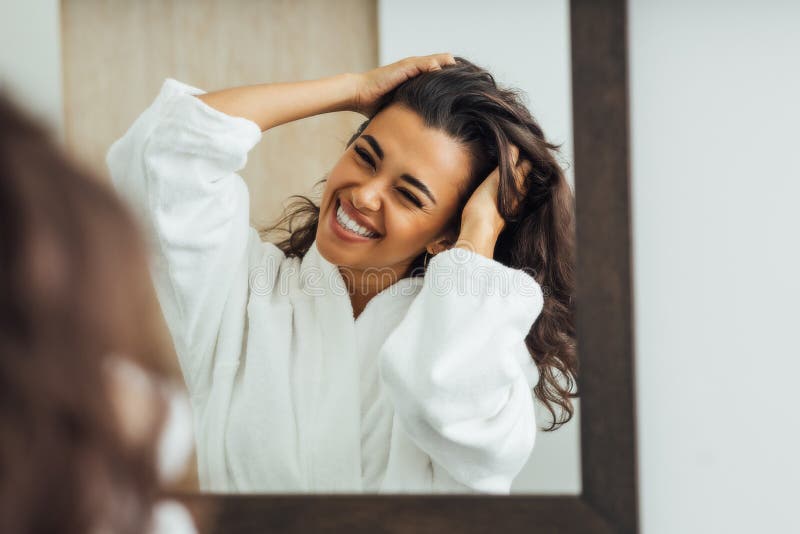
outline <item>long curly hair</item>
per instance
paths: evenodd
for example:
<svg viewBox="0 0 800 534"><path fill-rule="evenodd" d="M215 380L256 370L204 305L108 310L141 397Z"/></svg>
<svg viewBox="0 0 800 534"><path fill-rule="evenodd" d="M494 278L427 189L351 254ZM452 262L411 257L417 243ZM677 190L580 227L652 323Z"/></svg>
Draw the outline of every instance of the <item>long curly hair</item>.
<svg viewBox="0 0 800 534"><path fill-rule="evenodd" d="M471 157L471 173L460 193L460 204L448 226L453 231L460 227L461 213L469 197L495 167L499 167L498 208L507 224L496 242L493 259L505 265L526 271L539 283L545 296L543 309L524 341L540 373L540 379L533 392L551 414L553 421L545 431L555 430L573 418L574 408L570 398L578 398L574 307L575 227L574 196L556 157L561 147L548 141L539 125L525 105L520 91L498 86L493 76L486 70L461 57L456 57L456 64L411 78L383 97L372 116L362 123L347 143L348 147L357 139L377 114L390 105L401 105L417 113L427 127L443 131L469 150ZM289 234L274 243L289 257L303 257L315 239L320 209L315 201L305 195L293 195L281 218L272 225L260 229L261 239L269 239L279 232ZM519 148L519 157L531 162L532 167L524 182L524 197L514 178L509 147L513 144ZM409 272L424 275L424 253L412 261ZM514 199L521 199L517 211L511 214ZM557 417L554 405L561 408L561 418ZM327 181L323 178L316 187Z"/></svg>

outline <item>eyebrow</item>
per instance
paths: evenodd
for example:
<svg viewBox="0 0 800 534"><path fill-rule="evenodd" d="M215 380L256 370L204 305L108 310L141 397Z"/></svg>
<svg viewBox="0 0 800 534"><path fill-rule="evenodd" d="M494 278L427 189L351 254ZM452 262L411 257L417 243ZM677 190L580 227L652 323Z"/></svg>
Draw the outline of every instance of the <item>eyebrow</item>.
<svg viewBox="0 0 800 534"><path fill-rule="evenodd" d="M410 174L404 173L399 177L421 191L436 205L436 200L432 193L425 183ZM368 134L362 134L361 136L372 148L381 161L384 157L384 153L381 147L375 138Z"/></svg>
<svg viewBox="0 0 800 534"><path fill-rule="evenodd" d="M360 136L368 142L375 152L377 154L378 158L382 160L384 158L384 154L382 149L376 139L370 135L367 134Z"/></svg>

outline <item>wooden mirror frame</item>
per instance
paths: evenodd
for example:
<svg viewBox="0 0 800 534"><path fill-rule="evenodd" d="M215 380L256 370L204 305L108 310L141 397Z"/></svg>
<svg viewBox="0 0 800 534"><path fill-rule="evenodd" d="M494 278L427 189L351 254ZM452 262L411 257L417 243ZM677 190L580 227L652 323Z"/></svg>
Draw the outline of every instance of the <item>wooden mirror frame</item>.
<svg viewBox="0 0 800 534"><path fill-rule="evenodd" d="M572 0L570 4L575 185L577 221L577 329L580 364L582 495L479 496L467 495L178 495L197 518L201 532L238 533L343 531L348 532L482 533L489 532L602 533L638 531L633 348L627 68L626 0Z"/></svg>

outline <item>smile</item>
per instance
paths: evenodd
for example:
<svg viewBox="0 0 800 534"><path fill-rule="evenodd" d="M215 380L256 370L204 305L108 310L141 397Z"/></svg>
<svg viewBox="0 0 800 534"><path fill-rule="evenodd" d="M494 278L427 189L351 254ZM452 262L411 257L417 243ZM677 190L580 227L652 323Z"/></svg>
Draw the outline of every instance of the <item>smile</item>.
<svg viewBox="0 0 800 534"><path fill-rule="evenodd" d="M348 216L340 202L337 201L337 208L335 214L335 218L341 228L347 232L356 236L368 239L377 239L380 235L371 231L358 223Z"/></svg>

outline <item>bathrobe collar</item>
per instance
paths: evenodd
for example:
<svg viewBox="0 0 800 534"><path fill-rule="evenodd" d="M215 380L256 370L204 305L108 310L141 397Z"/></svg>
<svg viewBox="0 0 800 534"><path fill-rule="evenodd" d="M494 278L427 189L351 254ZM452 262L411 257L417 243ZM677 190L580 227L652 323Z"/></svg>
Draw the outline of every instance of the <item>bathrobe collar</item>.
<svg viewBox="0 0 800 534"><path fill-rule="evenodd" d="M300 279L305 292L310 296L325 296L330 298L323 299L331 304L330 310L344 315L353 322L359 322L371 308L381 307L373 304L392 297L413 297L419 292L423 283L423 277L409 277L403 278L385 288L373 297L357 319L353 319L354 313L346 284L337 266L324 258L318 250L316 240L312 244L301 262L300 271Z"/></svg>
<svg viewBox="0 0 800 534"><path fill-rule="evenodd" d="M300 421L308 431L307 438L311 441L303 447L307 450L307 478L311 487L323 492L358 492L362 490L361 411L361 392L358 387L353 388L354 378L360 376L359 343L357 336L369 336L372 332L370 320L380 321L390 300L399 299L412 300L422 287L423 278L404 278L387 287L371 299L357 319L353 318L353 310L345 282L337 266L328 261L320 254L314 241L302 260L300 266L300 286L313 311L314 324L308 326L303 335L318 335L319 349L312 352L299 364L308 378L308 403L303 410L305 420Z"/></svg>

